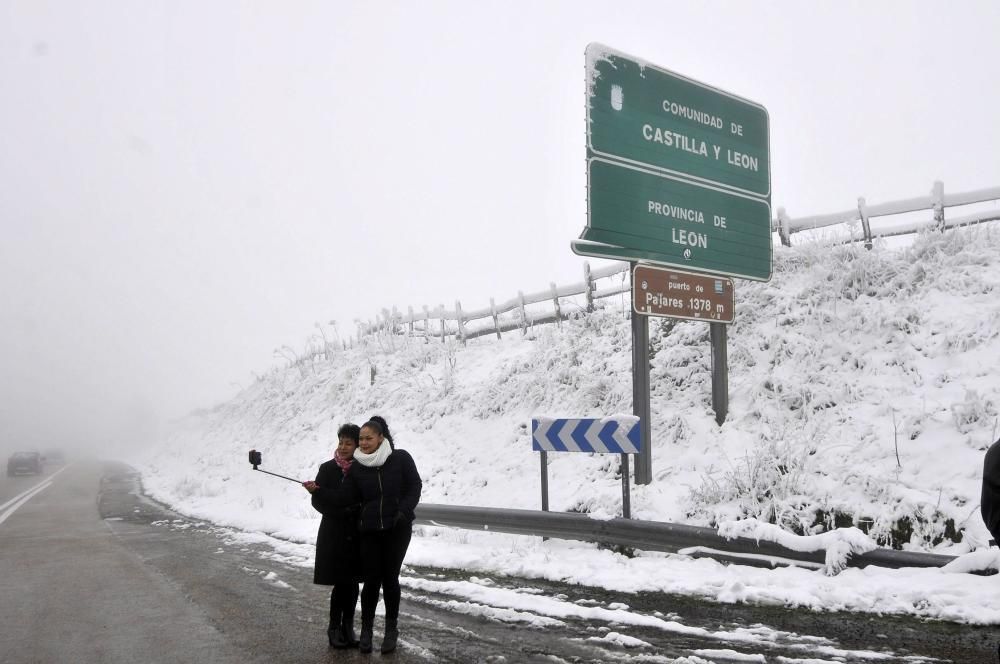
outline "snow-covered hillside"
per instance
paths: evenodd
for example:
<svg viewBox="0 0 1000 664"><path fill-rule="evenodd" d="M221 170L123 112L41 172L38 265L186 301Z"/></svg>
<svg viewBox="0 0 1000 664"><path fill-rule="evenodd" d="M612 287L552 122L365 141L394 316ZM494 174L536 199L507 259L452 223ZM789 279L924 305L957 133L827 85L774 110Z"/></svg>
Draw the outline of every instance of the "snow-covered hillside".
<svg viewBox="0 0 1000 664"><path fill-rule="evenodd" d="M770 283L738 282L736 322L729 329L730 408L728 421L719 428L712 415L709 328L705 323L651 319L653 484L632 487L633 517L711 525L752 515L802 534L854 523L882 544L921 548L963 541L950 552L961 552L986 538L978 509L982 452L997 437L1000 398L1000 228L982 227L920 236L906 249L807 246L776 249L774 277ZM313 530L316 516L295 485L248 472L247 449L263 450L266 469L307 479L333 450L337 425L379 413L388 419L399 444L415 455L424 483L425 503L539 508L539 459L530 449L531 416L591 416L631 412L630 334L626 299L612 298L593 314L497 339L484 336L465 345L397 336L368 338L360 349L336 353L331 360L273 370L229 402L189 417L143 466L147 488L160 498L229 525L298 537ZM550 455L550 508L612 516L622 513L618 456Z"/></svg>

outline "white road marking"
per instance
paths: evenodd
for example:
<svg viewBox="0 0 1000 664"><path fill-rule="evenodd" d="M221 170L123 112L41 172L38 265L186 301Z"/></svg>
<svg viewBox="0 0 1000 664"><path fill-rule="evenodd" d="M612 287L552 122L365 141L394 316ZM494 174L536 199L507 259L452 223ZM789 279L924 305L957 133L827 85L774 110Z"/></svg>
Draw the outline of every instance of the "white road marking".
<svg viewBox="0 0 1000 664"><path fill-rule="evenodd" d="M20 507L36 494L52 485L50 481L46 481L46 482L38 486L25 495L19 501L15 503L0 515L0 525Z"/></svg>
<svg viewBox="0 0 1000 664"><path fill-rule="evenodd" d="M51 485L53 479L68 467L63 467L37 485L23 492L0 506L0 525L12 514L35 495Z"/></svg>

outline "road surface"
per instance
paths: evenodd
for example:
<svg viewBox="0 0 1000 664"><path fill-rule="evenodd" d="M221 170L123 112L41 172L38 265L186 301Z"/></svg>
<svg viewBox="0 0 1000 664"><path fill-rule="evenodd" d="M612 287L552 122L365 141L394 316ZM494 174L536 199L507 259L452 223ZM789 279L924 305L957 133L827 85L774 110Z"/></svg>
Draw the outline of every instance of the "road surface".
<svg viewBox="0 0 1000 664"><path fill-rule="evenodd" d="M376 659L382 619L376 622L375 654L329 650L325 636L328 588L313 586L308 561L288 553L269 538L250 539L226 529L183 517L142 495L138 474L123 464L81 460L62 468L47 468L44 475L1 479L0 488L0 663L68 662L121 663L352 662ZM876 616L707 603L696 599L652 593L623 595L593 588L497 575L489 579L457 571L407 567L404 571L400 650L385 657L398 662L755 662L793 664L828 662L995 662L1000 629Z"/></svg>

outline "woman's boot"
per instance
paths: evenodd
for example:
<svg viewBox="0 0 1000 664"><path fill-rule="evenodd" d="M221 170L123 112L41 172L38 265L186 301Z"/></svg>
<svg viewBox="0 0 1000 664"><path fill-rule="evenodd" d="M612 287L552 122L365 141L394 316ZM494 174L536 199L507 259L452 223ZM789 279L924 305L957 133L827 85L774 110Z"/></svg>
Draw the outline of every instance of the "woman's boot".
<svg viewBox="0 0 1000 664"><path fill-rule="evenodd" d="M373 626L374 620L373 618L365 618L363 615L360 635L359 646L360 652L365 653L372 653Z"/></svg>
<svg viewBox="0 0 1000 664"><path fill-rule="evenodd" d="M398 632L398 626L397 619L393 618L385 618L385 627L384 638L381 647L381 653L385 654L393 652L397 648Z"/></svg>
<svg viewBox="0 0 1000 664"><path fill-rule="evenodd" d="M353 624L354 616L353 612L345 612L340 625L342 634L347 647L350 648L358 647L359 643L358 639L355 633Z"/></svg>
<svg viewBox="0 0 1000 664"><path fill-rule="evenodd" d="M332 610L330 617L330 625L327 630L329 643L330 646L336 648L343 648L347 647L342 630L342 612Z"/></svg>

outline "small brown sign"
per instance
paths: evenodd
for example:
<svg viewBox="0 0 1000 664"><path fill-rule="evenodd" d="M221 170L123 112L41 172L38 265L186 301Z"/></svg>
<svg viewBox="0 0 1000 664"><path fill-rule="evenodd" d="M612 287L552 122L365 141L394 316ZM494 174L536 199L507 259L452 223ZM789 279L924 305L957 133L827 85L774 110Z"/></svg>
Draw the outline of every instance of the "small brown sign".
<svg viewBox="0 0 1000 664"><path fill-rule="evenodd" d="M732 323L734 319L735 303L733 282L728 278L681 272L675 270L639 264L634 268L632 286L634 310L640 314L724 323Z"/></svg>

